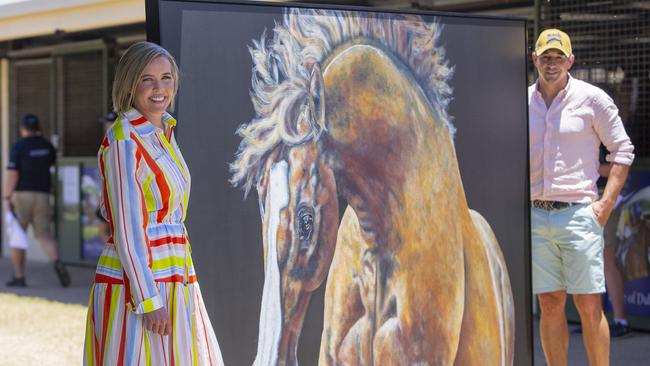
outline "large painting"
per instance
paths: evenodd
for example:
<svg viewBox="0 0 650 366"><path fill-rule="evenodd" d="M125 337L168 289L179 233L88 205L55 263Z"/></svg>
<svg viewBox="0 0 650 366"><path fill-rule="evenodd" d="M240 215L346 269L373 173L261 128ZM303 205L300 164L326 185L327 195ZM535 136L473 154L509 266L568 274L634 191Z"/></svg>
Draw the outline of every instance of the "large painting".
<svg viewBox="0 0 650 366"><path fill-rule="evenodd" d="M254 64L251 91L256 117L237 131L243 140L232 167L234 184L257 190L263 225L265 276L261 308L256 366L295 364L302 325L311 294L328 276L319 365L412 365L416 364L511 365L513 360L514 308L508 273L501 251L490 226L479 213L468 209L453 144L453 128L446 111L452 92L448 82L454 72L438 42L442 27L437 21L427 22L415 15L406 16L292 8L269 36L263 33L250 50ZM340 223L337 190L348 204Z"/></svg>
<svg viewBox="0 0 650 366"><path fill-rule="evenodd" d="M147 9L159 19L148 24L150 38L168 48L180 62L181 78L178 111L178 140L194 178L188 214L188 228L206 302L227 365L531 365L527 161L527 139L525 23L521 20L330 8L149 0Z"/></svg>

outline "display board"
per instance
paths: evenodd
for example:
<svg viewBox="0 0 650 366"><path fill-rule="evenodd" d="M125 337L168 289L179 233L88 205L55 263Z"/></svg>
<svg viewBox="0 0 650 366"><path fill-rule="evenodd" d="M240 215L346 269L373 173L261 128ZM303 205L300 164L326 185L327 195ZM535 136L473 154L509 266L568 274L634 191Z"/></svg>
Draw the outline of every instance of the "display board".
<svg viewBox="0 0 650 366"><path fill-rule="evenodd" d="M650 329L650 170L632 170L620 194L617 204L617 208L611 218L615 227L610 229L608 233L611 237L606 237L606 245L611 245L615 248L606 248L615 252L615 260L624 284L623 293L623 300L625 315L630 317L635 327L645 329ZM606 296L605 310L613 311L610 299L611 293Z"/></svg>
<svg viewBox="0 0 650 366"><path fill-rule="evenodd" d="M526 33L525 20L355 8L311 7L289 4L147 0L148 38L168 49L179 62L181 77L177 109L178 141L193 177L187 224L202 292L227 365L274 365L297 360L300 365L373 365L382 361L394 364L532 364L526 70Z"/></svg>

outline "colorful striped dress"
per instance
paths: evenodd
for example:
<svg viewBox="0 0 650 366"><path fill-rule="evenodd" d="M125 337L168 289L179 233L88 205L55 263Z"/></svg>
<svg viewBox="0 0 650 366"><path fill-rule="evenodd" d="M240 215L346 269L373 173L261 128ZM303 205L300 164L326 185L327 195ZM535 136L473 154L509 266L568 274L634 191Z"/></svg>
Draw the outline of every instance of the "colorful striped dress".
<svg viewBox="0 0 650 366"><path fill-rule="evenodd" d="M111 226L112 236L99 259L89 301L84 352L84 365L223 365L221 353L205 307L190 254L191 250L184 224L190 188L190 174L176 142L173 131L176 121L167 113L163 118L168 135L148 121L134 108L121 115L103 140L98 154L103 190L100 210ZM171 334L165 337L146 330L143 314L165 306L173 326Z"/></svg>

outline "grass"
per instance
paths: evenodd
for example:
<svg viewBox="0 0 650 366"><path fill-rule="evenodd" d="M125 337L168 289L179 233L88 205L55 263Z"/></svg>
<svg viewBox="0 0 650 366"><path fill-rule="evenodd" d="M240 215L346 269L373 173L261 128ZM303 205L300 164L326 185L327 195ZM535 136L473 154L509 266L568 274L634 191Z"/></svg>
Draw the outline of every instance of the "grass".
<svg viewBox="0 0 650 366"><path fill-rule="evenodd" d="M50 365L55 366L82 365L82 359L86 312L86 307L75 304L66 304L35 297L28 297L5 293L0 293L0 366L19 365Z"/></svg>

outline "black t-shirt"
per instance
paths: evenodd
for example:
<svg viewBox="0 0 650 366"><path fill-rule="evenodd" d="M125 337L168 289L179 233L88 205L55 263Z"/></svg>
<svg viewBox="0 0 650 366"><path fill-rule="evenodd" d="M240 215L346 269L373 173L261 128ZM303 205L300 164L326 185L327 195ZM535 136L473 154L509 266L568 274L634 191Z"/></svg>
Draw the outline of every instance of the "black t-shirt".
<svg viewBox="0 0 650 366"><path fill-rule="evenodd" d="M7 168L18 171L19 178L15 191L29 191L50 192L51 186L50 167L56 162L56 151L52 144L44 138L40 136L30 136L19 140L11 149L9 162Z"/></svg>

